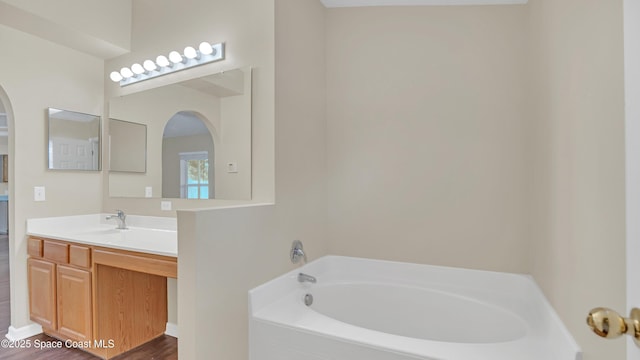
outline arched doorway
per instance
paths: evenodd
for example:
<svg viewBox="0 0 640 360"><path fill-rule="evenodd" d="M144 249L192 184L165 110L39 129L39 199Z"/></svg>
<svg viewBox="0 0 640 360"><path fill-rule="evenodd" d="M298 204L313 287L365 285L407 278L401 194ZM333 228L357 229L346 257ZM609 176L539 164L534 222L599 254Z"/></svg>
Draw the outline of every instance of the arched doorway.
<svg viewBox="0 0 640 360"><path fill-rule="evenodd" d="M13 190L12 171L11 171L13 155L13 141L12 137L13 113L9 97L0 85L0 337L4 338L11 324L11 297L10 265L13 261L14 247L14 240L12 236L13 225L11 223L14 206L12 194Z"/></svg>

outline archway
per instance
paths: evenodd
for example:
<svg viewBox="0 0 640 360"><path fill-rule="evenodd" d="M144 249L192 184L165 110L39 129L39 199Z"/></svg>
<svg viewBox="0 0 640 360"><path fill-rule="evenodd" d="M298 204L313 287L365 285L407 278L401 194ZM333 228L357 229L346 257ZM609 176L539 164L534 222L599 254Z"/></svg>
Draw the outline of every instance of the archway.
<svg viewBox="0 0 640 360"><path fill-rule="evenodd" d="M0 280L0 336L4 337L8 331L13 317L12 304L15 297L15 293L11 284L15 283L11 278L13 274L10 270L10 264L14 262L15 246L14 231L14 225L11 221L15 210L13 173L14 146L13 135L14 121L13 110L8 95L0 85L0 155L6 155L0 157Z"/></svg>
<svg viewBox="0 0 640 360"><path fill-rule="evenodd" d="M163 134L162 151L162 197L167 198L200 199L215 199L215 182L214 161L215 157L214 138L210 130L210 125L202 115L191 111L180 111L172 116L165 126Z"/></svg>

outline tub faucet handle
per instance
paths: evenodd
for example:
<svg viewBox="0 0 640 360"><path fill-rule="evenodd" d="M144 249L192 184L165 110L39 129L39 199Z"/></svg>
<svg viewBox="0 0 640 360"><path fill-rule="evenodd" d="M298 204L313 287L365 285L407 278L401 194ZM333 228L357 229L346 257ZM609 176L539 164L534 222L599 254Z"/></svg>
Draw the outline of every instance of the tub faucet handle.
<svg viewBox="0 0 640 360"><path fill-rule="evenodd" d="M306 255L304 251L302 242L299 240L294 240L290 251L290 258L292 262L292 263L296 264L300 262L302 260L305 265L307 263L307 259Z"/></svg>

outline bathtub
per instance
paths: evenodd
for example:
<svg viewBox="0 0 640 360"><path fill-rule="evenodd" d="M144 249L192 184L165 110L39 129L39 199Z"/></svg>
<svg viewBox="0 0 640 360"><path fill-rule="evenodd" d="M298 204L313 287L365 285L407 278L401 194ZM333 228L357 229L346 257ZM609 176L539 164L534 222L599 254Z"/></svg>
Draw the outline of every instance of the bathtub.
<svg viewBox="0 0 640 360"><path fill-rule="evenodd" d="M581 360L581 351L530 276L335 256L326 256L249 291L249 360L399 360L418 359L441 360ZM318 283L301 283L296 279L300 272L313 276ZM314 298L311 305L304 304L308 294Z"/></svg>

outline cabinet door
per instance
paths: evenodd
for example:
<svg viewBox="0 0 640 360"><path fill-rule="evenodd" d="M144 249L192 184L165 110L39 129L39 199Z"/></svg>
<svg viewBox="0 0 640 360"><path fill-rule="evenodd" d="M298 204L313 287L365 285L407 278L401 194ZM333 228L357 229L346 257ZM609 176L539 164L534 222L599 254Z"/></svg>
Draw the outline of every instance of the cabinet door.
<svg viewBox="0 0 640 360"><path fill-rule="evenodd" d="M89 271L72 268L67 266L59 265L57 268L57 300L58 332L62 335L74 340L81 341L91 341L92 331L91 279L91 274Z"/></svg>
<svg viewBox="0 0 640 360"><path fill-rule="evenodd" d="M56 280L55 271L56 265L51 262L29 258L28 263L29 297L30 317L33 321L40 324L46 329L56 330Z"/></svg>

